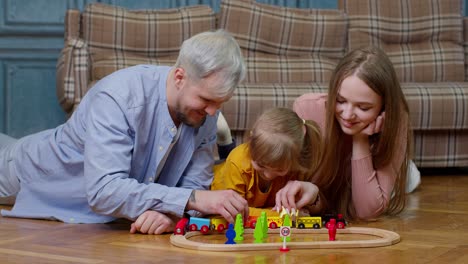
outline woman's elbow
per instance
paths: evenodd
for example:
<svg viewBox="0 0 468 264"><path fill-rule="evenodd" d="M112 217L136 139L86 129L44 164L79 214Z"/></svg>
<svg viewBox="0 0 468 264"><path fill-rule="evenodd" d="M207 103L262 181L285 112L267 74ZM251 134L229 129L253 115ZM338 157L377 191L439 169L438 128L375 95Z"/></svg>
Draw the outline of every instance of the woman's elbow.
<svg viewBox="0 0 468 264"><path fill-rule="evenodd" d="M386 203L384 202L379 202L381 203L367 204L369 205L365 206L356 207L355 209L357 218L361 220L369 220L374 219L382 215L385 211L387 207Z"/></svg>

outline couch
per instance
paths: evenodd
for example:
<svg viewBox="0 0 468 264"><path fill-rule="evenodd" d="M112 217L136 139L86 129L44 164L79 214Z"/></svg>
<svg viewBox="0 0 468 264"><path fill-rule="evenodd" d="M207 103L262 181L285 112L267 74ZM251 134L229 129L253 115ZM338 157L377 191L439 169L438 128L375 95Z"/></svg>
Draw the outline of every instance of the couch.
<svg viewBox="0 0 468 264"><path fill-rule="evenodd" d="M383 0L379 1L357 0L338 0L338 9L299 9L263 4L248 0L222 0L219 13L214 13L209 6L190 6L172 9L130 10L120 7L96 3L90 4L81 12L73 9L67 11L65 21L65 43L57 64L57 95L64 111L71 115L85 93L95 82L116 70L138 64L174 64L181 42L199 32L221 28L230 32L237 40L245 56L248 70L246 80L240 84L231 100L221 108L238 142L242 142L243 136L263 110L277 106L291 107L295 98L307 92L325 92L332 72L338 61L347 51L363 45L377 45L387 52L395 67L410 108L411 121L414 132L414 161L420 167L468 167L468 18L462 17L462 0Z"/></svg>

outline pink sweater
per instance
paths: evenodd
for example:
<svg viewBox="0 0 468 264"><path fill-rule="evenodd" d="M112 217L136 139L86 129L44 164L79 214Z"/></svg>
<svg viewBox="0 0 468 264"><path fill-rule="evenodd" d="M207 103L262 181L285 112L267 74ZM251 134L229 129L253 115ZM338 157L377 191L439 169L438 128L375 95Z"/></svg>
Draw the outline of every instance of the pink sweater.
<svg viewBox="0 0 468 264"><path fill-rule="evenodd" d="M402 147L394 157L391 163L381 168L374 168L371 155L356 157L352 157L351 163L352 173L352 198L358 217L362 219L367 219L376 217L383 213L387 207L392 194L393 187L400 168L405 158L407 138L406 133L401 132L398 138L399 139L398 145ZM302 118L308 120L313 120L318 123L323 133L325 129L325 115L326 109L325 105L327 98L327 94L309 93L301 96L295 100L293 107L294 111ZM405 132L405 129L400 130Z"/></svg>

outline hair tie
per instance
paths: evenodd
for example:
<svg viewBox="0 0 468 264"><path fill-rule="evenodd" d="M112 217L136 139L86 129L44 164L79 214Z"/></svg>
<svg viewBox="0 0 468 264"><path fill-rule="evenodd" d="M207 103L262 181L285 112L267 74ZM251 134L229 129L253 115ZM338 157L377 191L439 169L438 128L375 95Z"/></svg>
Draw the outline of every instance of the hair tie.
<svg viewBox="0 0 468 264"><path fill-rule="evenodd" d="M306 124L306 120L304 119L302 119L303 123L304 126Z"/></svg>

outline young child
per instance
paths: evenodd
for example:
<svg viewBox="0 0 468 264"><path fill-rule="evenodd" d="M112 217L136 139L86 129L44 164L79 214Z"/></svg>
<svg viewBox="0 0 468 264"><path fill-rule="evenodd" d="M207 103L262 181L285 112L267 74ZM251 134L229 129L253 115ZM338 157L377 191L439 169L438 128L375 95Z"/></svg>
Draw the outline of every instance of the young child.
<svg viewBox="0 0 468 264"><path fill-rule="evenodd" d="M375 47L368 47L355 50L346 55L338 64L331 78L328 94L306 94L295 100L294 109L302 118L314 120L320 125L327 145L323 152L323 159L313 181L320 189L322 208L325 210L343 214L347 220L359 219L368 220L379 216L384 213L395 214L401 211L405 206L405 192L412 137L410 126L408 106L391 61L383 51Z"/></svg>
<svg viewBox="0 0 468 264"><path fill-rule="evenodd" d="M311 181L311 176L319 164L321 144L320 132L315 122L302 120L292 109L282 108L273 108L264 112L255 122L248 141L232 150L225 162L216 166L214 172L214 179L210 189L214 190L231 189L237 192L249 202L249 216L259 216L262 211L267 211L267 215L277 215L276 211L270 210L280 205L290 209L299 209L303 208L313 213L318 194L318 188Z"/></svg>

